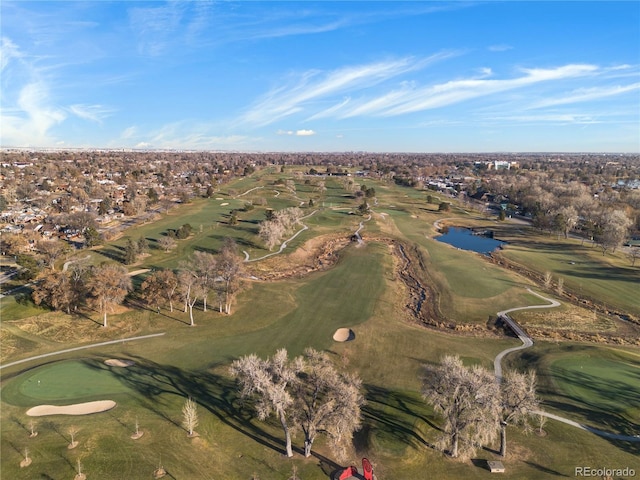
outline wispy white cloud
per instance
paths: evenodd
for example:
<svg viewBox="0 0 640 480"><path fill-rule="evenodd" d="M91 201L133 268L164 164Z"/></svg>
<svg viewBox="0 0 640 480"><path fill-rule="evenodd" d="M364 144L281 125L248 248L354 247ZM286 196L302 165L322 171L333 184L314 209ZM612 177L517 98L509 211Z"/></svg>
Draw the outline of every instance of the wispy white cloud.
<svg viewBox="0 0 640 480"><path fill-rule="evenodd" d="M396 60L342 68L327 72L307 71L295 80L264 95L238 122L253 125L266 125L296 114L305 114L305 121L313 121L325 118L337 118L342 119L365 116L389 117L436 109L513 90L526 89L544 83L551 85L580 78L597 76L609 71L595 65L583 64L569 64L552 68L524 68L519 70L519 75L509 78L497 78L491 67L480 68L475 76L422 86L415 81L401 80L406 74L419 70L430 63L453 56L456 52L445 52L423 59L408 57ZM609 90L587 90L576 93L573 97L546 101L546 105L591 99L601 96L618 94L636 87L629 86L625 89L621 88ZM334 97L341 94L343 98L338 100Z"/></svg>
<svg viewBox="0 0 640 480"><path fill-rule="evenodd" d="M307 120L309 121L319 119L321 118L334 117L346 106L351 102L351 98L347 97L342 101L337 104L330 107L315 114L310 116Z"/></svg>
<svg viewBox="0 0 640 480"><path fill-rule="evenodd" d="M275 89L265 95L246 113L241 118L239 123L243 123L264 126L283 118L305 110L310 102L333 95L368 88L402 74L421 69L434 62L456 55L456 52L443 52L421 59L410 57L361 65L345 67L328 72L309 71L299 75L295 82Z"/></svg>
<svg viewBox="0 0 640 480"><path fill-rule="evenodd" d="M509 45L505 44L495 44L497 45L492 45L488 47L488 50L494 52L500 52L507 51L513 49L513 47Z"/></svg>
<svg viewBox="0 0 640 480"><path fill-rule="evenodd" d="M50 134L50 129L64 121L66 117L64 110L51 104L47 86L41 82L34 82L26 85L20 91L16 107L11 109L7 115L4 110L0 116L1 134L0 143L4 145L21 146L47 146L55 144L55 140Z"/></svg>
<svg viewBox="0 0 640 480"><path fill-rule="evenodd" d="M98 123L102 123L103 119L108 117L113 114L115 110L105 106L101 105L74 104L69 107L69 111L80 118Z"/></svg>
<svg viewBox="0 0 640 480"><path fill-rule="evenodd" d="M530 115L510 115L500 116L484 119L500 122L513 122L533 124L547 124L551 123L564 124L590 124L603 123L603 121L598 119L591 115L587 114L563 113L544 113L546 114Z"/></svg>
<svg viewBox="0 0 640 480"><path fill-rule="evenodd" d="M294 131L292 130L283 130L281 129L276 132L277 135L298 136L312 136L316 134L317 133L313 130L307 129L302 129Z"/></svg>
<svg viewBox="0 0 640 480"><path fill-rule="evenodd" d="M138 128L135 126L130 126L125 129L120 135L122 139L130 139L136 137L138 132Z"/></svg>
<svg viewBox="0 0 640 480"><path fill-rule="evenodd" d="M131 139L136 139L136 148L157 148L203 150L225 150L247 148L257 139L242 135L224 135L216 134L217 127L209 124L195 124L189 121L182 121L164 125L158 129L145 133L136 127L128 133L132 133Z"/></svg>
<svg viewBox="0 0 640 480"><path fill-rule="evenodd" d="M215 25L214 31L218 33L213 43L217 44L319 34L347 28L373 24L387 20L433 14L444 11L465 8L471 5L460 2L456 4L426 5L415 3L394 4L392 9L381 3L381 9L372 3L367 9L354 12L330 8L331 2L326 2L322 8L315 8L304 2L287 3L287 8L271 8L268 2L253 2L252 6L259 5L263 8L225 9L218 9L212 19L210 27ZM211 42L210 36L207 42Z"/></svg>
<svg viewBox="0 0 640 480"><path fill-rule="evenodd" d="M640 90L640 83L632 83L634 84L603 87L584 88L575 90L564 96L560 97L550 98L542 100L532 105L531 108L539 108L560 105L577 103L598 100L628 93Z"/></svg>
<svg viewBox="0 0 640 480"><path fill-rule="evenodd" d="M182 1L151 4L153 6L134 6L128 10L130 28L137 37L138 41L137 48L140 54L155 57L170 53L186 45L199 48L203 34L212 28L212 10L213 2L207 1Z"/></svg>
<svg viewBox="0 0 640 480"><path fill-rule="evenodd" d="M448 81L448 82L417 88L404 88L389 92L379 97L367 101L342 114L343 117L366 115L393 116L444 107L450 105L477 98L484 97L498 93L533 85L538 83L573 78L590 74L596 71L598 67L591 65L567 65L552 69L523 69L524 75L509 79L492 79L474 78Z"/></svg>
<svg viewBox="0 0 640 480"><path fill-rule="evenodd" d="M9 63L13 59L17 58L21 58L23 55L18 46L7 37L2 37L0 47L0 71L4 71L5 68Z"/></svg>
<svg viewBox="0 0 640 480"><path fill-rule="evenodd" d="M312 136L316 134L317 133L313 130L307 129L296 130L296 136Z"/></svg>
<svg viewBox="0 0 640 480"><path fill-rule="evenodd" d="M184 12L184 2L170 2L161 4L154 4L150 7L134 7L129 10L129 15L130 25L132 29L138 36L138 52L145 55L156 56L164 52L175 38L175 33L180 27Z"/></svg>

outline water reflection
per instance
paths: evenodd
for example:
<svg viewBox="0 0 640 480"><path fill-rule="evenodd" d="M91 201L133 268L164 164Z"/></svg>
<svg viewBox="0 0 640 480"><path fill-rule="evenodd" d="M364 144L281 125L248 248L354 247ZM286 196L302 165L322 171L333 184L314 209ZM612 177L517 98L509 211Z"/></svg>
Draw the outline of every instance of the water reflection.
<svg viewBox="0 0 640 480"><path fill-rule="evenodd" d="M442 229L442 235L434 238L438 241L449 244L458 248L475 252L487 255L503 245L505 242L493 239L493 232L486 230L482 230L474 231L468 228L452 227L446 227Z"/></svg>

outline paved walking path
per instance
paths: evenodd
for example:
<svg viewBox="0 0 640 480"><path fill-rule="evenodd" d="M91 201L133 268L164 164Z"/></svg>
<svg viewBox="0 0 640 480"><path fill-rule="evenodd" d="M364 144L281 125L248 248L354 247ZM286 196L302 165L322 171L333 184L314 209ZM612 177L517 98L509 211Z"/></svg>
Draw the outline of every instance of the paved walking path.
<svg viewBox="0 0 640 480"><path fill-rule="evenodd" d="M165 335L165 332L162 333L152 334L134 337L103 342L66 349L58 351L35 356L12 362L0 365L0 370L4 368L23 363L48 357L85 349L93 348L113 344L122 343L156 337Z"/></svg>
<svg viewBox="0 0 640 480"><path fill-rule="evenodd" d="M533 341L526 333L512 318L508 316L508 313L519 310L532 309L551 308L561 306L558 301L545 297L527 288L528 292L538 297L551 303L544 305L539 305L519 307L514 308L498 312L497 314L499 318L503 319L516 334L523 344L522 346L515 347L504 350L497 355L494 361L494 367L495 375L499 382L502 380L502 371L501 362L504 356L512 352L524 349L533 346Z"/></svg>
<svg viewBox="0 0 640 480"><path fill-rule="evenodd" d="M270 253L258 258L250 259L248 252L243 250L244 255L245 253L245 258L244 262L253 262L257 261L282 253L287 246L289 242L293 240L304 231L309 228L306 224L301 223L304 227L298 231L291 237L283 242L280 247L278 251ZM300 219L301 220L305 219L315 214L318 210L314 210L314 211Z"/></svg>
<svg viewBox="0 0 640 480"><path fill-rule="evenodd" d="M527 290L531 293L551 303L544 305L537 305L514 308L498 312L498 317L504 320L519 338L523 345L507 349L501 352L495 357L494 364L494 369L496 378L500 383L502 379L502 371L501 360L509 353L531 347L533 345L533 341L525 331L512 319L508 315L508 313L519 310L529 309L552 308L561 305L557 301L543 296L535 292L528 288ZM546 417L598 435L607 438L617 440L635 442L640 442L640 435L634 436L616 434L596 429L561 416L538 410L532 413L545 416Z"/></svg>

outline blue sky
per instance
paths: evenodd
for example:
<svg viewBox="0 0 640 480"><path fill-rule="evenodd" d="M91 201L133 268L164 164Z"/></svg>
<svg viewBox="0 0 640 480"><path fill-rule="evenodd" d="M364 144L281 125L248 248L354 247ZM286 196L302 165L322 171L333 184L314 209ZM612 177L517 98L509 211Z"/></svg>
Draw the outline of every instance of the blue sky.
<svg viewBox="0 0 640 480"><path fill-rule="evenodd" d="M381 2L159 1L28 2L1 0L1 146L80 148L135 148L264 151L507 152L524 151L640 152L640 1Z"/></svg>

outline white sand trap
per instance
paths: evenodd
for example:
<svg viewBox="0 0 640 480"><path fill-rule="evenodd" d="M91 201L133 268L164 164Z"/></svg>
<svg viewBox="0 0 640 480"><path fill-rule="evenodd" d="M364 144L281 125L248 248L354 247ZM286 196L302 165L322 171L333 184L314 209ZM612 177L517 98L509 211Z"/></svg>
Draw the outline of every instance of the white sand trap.
<svg viewBox="0 0 640 480"><path fill-rule="evenodd" d="M226 206L230 204L227 202L223 203L221 203L220 206Z"/></svg>
<svg viewBox="0 0 640 480"><path fill-rule="evenodd" d="M130 360L112 359L108 359L104 361L104 363L109 366L120 367L127 367L135 365L135 362Z"/></svg>
<svg viewBox="0 0 640 480"><path fill-rule="evenodd" d="M25 415L32 416L59 415L84 415L102 412L112 409L116 406L116 402L111 400L104 400L63 406L41 405L32 408L27 411Z"/></svg>
<svg viewBox="0 0 640 480"><path fill-rule="evenodd" d="M351 329L347 328L340 328L334 333L333 338L333 340L339 342L343 342L350 341L354 339L355 339L355 334Z"/></svg>
<svg viewBox="0 0 640 480"><path fill-rule="evenodd" d="M216 200L222 200L225 198L221 197L216 197Z"/></svg>

